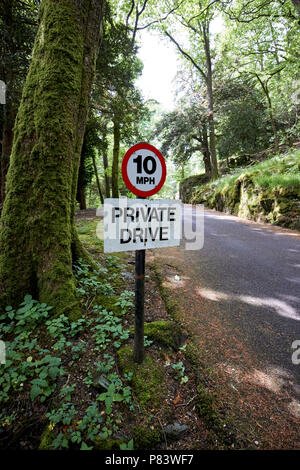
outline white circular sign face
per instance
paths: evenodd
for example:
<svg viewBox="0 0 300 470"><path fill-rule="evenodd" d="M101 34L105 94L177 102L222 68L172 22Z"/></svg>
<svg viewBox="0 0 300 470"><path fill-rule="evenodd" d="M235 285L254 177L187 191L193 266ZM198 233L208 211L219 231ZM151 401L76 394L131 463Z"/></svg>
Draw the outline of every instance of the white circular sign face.
<svg viewBox="0 0 300 470"><path fill-rule="evenodd" d="M166 167L164 159L158 150L150 144L144 143L140 143L130 148L125 155L122 164L122 173L126 186L135 194L141 197L151 196L159 191L164 183L166 176Z"/></svg>

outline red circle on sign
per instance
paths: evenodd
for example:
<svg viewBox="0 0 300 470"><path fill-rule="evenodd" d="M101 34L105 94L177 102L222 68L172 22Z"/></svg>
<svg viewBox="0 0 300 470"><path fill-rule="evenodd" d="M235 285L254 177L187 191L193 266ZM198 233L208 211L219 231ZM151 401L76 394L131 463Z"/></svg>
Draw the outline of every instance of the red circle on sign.
<svg viewBox="0 0 300 470"><path fill-rule="evenodd" d="M148 197L153 195L160 191L165 181L166 177L166 166L165 161L162 155L153 145L146 143L138 143L131 147L125 154L122 163L122 176L125 183L128 189L133 193L138 196L143 197ZM159 158L162 168L162 175L159 183L152 189L148 191L143 191L135 187L130 181L127 172L127 166L129 159L133 153L137 151L143 149L150 150Z"/></svg>

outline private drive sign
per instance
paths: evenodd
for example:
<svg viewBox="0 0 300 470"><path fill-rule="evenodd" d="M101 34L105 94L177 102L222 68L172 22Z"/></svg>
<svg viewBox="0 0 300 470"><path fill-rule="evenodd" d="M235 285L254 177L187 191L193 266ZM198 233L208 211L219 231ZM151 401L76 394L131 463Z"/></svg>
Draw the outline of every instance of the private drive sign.
<svg viewBox="0 0 300 470"><path fill-rule="evenodd" d="M142 363L144 356L144 297L145 257L146 249L175 246L180 245L181 233L181 201L167 200L150 200L146 198L155 194L162 188L166 178L166 166L163 156L155 147L147 143L138 143L127 151L122 162L122 175L127 188L141 199L113 198L104 200L104 252L108 253L124 251L135 251L135 326L133 358L135 362Z"/></svg>
<svg viewBox="0 0 300 470"><path fill-rule="evenodd" d="M164 158L156 148L150 144L146 143L138 143L130 148L125 155L122 162L122 173L123 179L126 185L131 192L140 197L148 197L157 193L162 187L166 178L166 166Z"/></svg>
<svg viewBox="0 0 300 470"><path fill-rule="evenodd" d="M180 245L181 233L181 201L175 200L154 200L132 199L105 199L104 208L104 252L109 253L113 252L143 250L165 247L176 246Z"/></svg>

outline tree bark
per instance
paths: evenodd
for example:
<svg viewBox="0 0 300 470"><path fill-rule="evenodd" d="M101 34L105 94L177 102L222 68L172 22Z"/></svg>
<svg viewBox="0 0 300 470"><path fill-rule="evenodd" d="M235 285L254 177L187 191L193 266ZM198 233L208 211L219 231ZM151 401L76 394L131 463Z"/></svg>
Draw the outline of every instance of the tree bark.
<svg viewBox="0 0 300 470"><path fill-rule="evenodd" d="M266 84L265 91L266 95L268 104L269 115L271 123L274 139L274 144L275 150L278 150L279 143L278 142L278 138L276 126L273 113L273 109L271 99L269 92L268 86Z"/></svg>
<svg viewBox="0 0 300 470"><path fill-rule="evenodd" d="M98 191L101 204L105 203L104 202L103 196L102 192L99 178L96 164L95 157L94 153L93 152L92 157L93 164L94 170Z"/></svg>
<svg viewBox="0 0 300 470"><path fill-rule="evenodd" d="M83 252L75 229L74 218L79 162L98 45L103 11L103 0L44 0L41 6L39 27L33 50L31 62L15 124L13 146L7 180L7 193L0 222L0 304L18 304L27 292L54 307L54 314L66 313L75 318L81 314L76 295L75 281L72 270L72 264Z"/></svg>
<svg viewBox="0 0 300 470"><path fill-rule="evenodd" d="M84 159L82 153L81 155L79 169L78 177L77 190L76 195L76 199L79 204L80 208L80 210L85 210L86 208L85 186L84 181Z"/></svg>
<svg viewBox="0 0 300 470"><path fill-rule="evenodd" d="M206 176L210 179L211 178L212 170L211 160L210 155L208 139L207 131L207 127L206 123L203 123L202 126L202 140L201 138L202 145L203 163L204 161L205 172Z"/></svg>
<svg viewBox="0 0 300 470"><path fill-rule="evenodd" d="M80 209L81 210L86 210L86 199L84 189L80 184L77 189L77 202L79 203Z"/></svg>
<svg viewBox="0 0 300 470"><path fill-rule="evenodd" d="M14 91L16 79L12 65L5 66L5 62L3 61L0 68L1 78L5 82L6 88L6 101L4 106L3 104L3 117L2 136L1 140L2 146L1 152L0 179L0 215L4 203L6 191L6 179L12 147L13 139L13 130L16 113L16 102L20 100L14 95ZM12 38L14 25L13 2L5 1L2 10L2 20L8 32L6 39L6 45L2 51L5 54L10 53L13 57L16 52L16 47Z"/></svg>
<svg viewBox="0 0 300 470"><path fill-rule="evenodd" d="M268 81L272 77L269 77L265 84L263 81L259 76L257 73L256 76L265 94L267 101L270 120L273 133L275 150L278 150L278 138L276 126L273 113L273 108L268 86Z"/></svg>
<svg viewBox="0 0 300 470"><path fill-rule="evenodd" d="M118 182L119 174L119 162L120 140L120 124L117 118L114 118L114 123L113 121L114 127L113 133L114 137L113 157L112 168L112 197L114 198L118 198L119 196Z"/></svg>
<svg viewBox="0 0 300 470"><path fill-rule="evenodd" d="M4 106L3 118L4 116L3 124L2 141L1 164L1 179L0 186L1 190L0 195L0 214L4 203L6 192L6 178L9 165L10 157L12 149L13 139L13 129L15 118L15 111L12 105L11 100L7 93L6 103Z"/></svg>
<svg viewBox="0 0 300 470"><path fill-rule="evenodd" d="M107 130L105 126L105 130L103 132L103 140L102 157L104 170L105 190L105 196L106 198L110 198L110 186L109 169L108 165L107 146L107 140L106 142Z"/></svg>
<svg viewBox="0 0 300 470"><path fill-rule="evenodd" d="M216 152L215 134L214 111L213 95L212 76L212 69L210 49L209 34L209 24L204 23L202 26L203 37L204 41L204 45L206 60L206 67L207 71L206 76L206 82L208 102L208 120L209 130L210 152L211 165L212 169L211 174L212 179L216 179L218 176L218 166Z"/></svg>
<svg viewBox="0 0 300 470"><path fill-rule="evenodd" d="M107 152L105 149L102 154L104 171L105 177L105 194L106 198L110 198L110 182L108 172L108 161Z"/></svg>

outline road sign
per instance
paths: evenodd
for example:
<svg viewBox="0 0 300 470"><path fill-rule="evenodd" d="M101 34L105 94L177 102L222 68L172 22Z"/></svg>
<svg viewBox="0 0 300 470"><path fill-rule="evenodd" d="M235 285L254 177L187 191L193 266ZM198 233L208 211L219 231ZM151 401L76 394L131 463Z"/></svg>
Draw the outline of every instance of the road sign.
<svg viewBox="0 0 300 470"><path fill-rule="evenodd" d="M104 252L136 251L136 260L135 267L136 277L135 300L135 325L134 348L134 360L140 364L144 358L144 287L145 265L145 249L179 245L181 232L181 201L158 200L150 201L144 199L157 193L162 187L166 178L166 165L163 156L153 145L146 143L138 143L127 151L122 162L122 175L127 188L134 194L142 199L106 199L104 203Z"/></svg>
<svg viewBox="0 0 300 470"><path fill-rule="evenodd" d="M146 143L138 143L131 147L126 153L122 162L122 173L123 179L126 185L131 192L140 197L148 197L157 193L162 187L166 178L166 166L164 158L161 154L153 145Z"/></svg>
<svg viewBox="0 0 300 470"><path fill-rule="evenodd" d="M112 198L104 200L104 252L108 253L113 252L144 250L164 247L177 246L180 244L181 234L181 201L177 200L168 200L120 199Z"/></svg>

